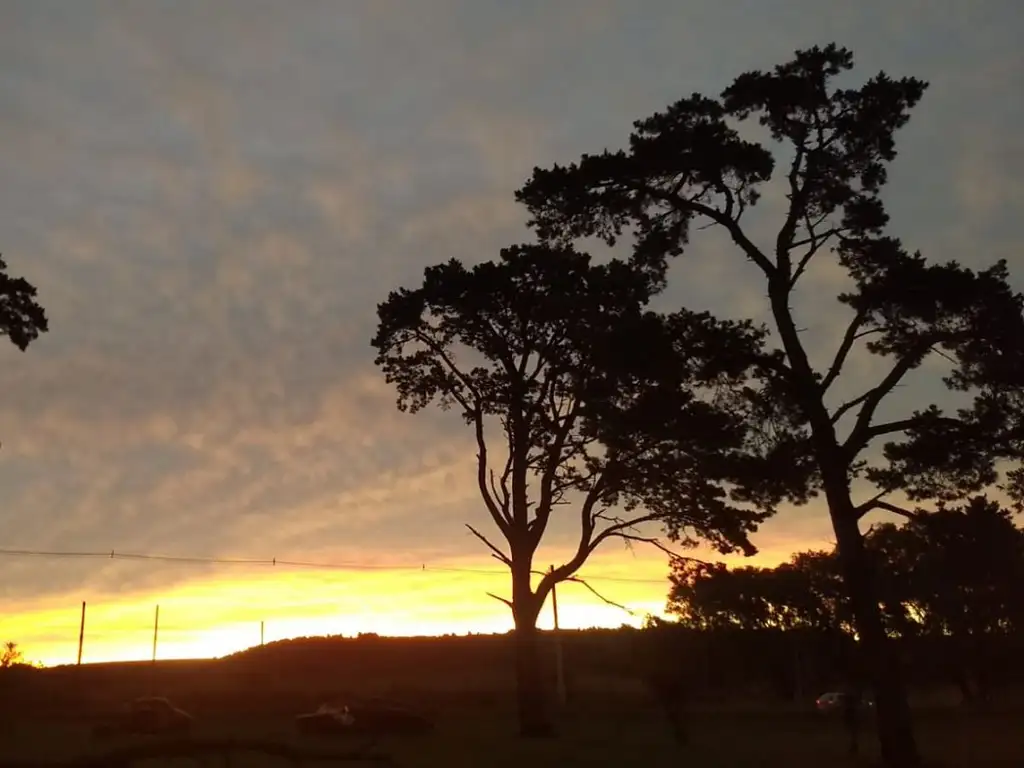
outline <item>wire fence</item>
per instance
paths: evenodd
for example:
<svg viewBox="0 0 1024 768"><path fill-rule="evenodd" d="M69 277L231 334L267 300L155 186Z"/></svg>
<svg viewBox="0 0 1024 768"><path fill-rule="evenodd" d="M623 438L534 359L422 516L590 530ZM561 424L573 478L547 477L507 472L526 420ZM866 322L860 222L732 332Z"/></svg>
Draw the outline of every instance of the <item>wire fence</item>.
<svg viewBox="0 0 1024 768"><path fill-rule="evenodd" d="M229 593L222 598L198 597L158 601L164 606L153 603L142 605L114 598L98 605L82 602L80 619L77 608L34 622L30 636L23 639L26 652L33 660L33 646L46 646L43 663L82 663L85 647L84 661L135 661L222 656L271 641L299 636L377 634L383 635L488 633L507 631L511 623L508 612L496 612L494 620L439 621L425 627L422 621L413 621L410 627L386 612L395 608L384 604L379 615L364 605L361 616L347 616L345 605L335 597L278 607L282 615L276 615L272 601L248 606L241 620ZM111 550L57 550L0 548L0 558L113 560L237 567L256 577L255 569L286 569L292 573L304 571L463 574L509 581L509 569L405 562L327 561L272 558L190 556ZM635 621L651 612L608 597L591 583L661 585L660 596L668 592L668 578L651 578L596 572L569 578L606 605L628 614ZM505 599L487 591L485 585L478 585L477 597L482 593L506 603ZM547 616L543 624L559 628L556 606L553 617ZM424 612L423 604L412 600L412 612ZM572 623L573 605L563 605ZM322 613L329 602L331 614ZM314 616L302 616L305 608ZM359 596L347 598L360 603Z"/></svg>
<svg viewBox="0 0 1024 768"><path fill-rule="evenodd" d="M426 571L499 576L509 576L508 569L491 569L451 566L429 566L425 563L372 563L351 561L335 562L322 562L272 558L238 558L168 555L147 553L121 552L115 550L93 551L69 551L14 549L0 549L0 556L26 557L157 561L170 563L286 567L306 568L323 570L378 571ZM652 584L667 584L667 578L641 578L588 573L585 579L589 582L645 583Z"/></svg>

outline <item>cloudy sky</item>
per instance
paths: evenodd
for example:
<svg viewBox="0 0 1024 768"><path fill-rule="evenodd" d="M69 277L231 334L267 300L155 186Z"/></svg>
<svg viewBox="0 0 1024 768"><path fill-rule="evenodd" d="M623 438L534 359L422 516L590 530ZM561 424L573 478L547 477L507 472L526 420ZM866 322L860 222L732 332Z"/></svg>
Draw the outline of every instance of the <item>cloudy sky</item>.
<svg viewBox="0 0 1024 768"><path fill-rule="evenodd" d="M495 569L461 523L484 520L473 485L473 453L460 420L449 414L402 415L371 361L375 306L394 287L417 283L425 266L453 257L476 262L529 237L512 194L534 167L625 143L632 122L695 90L716 94L744 69L772 67L800 47L836 41L855 50L860 72L919 76L932 84L901 140L888 197L896 233L931 256L982 265L1002 256L1018 264L1024 237L1017 222L1024 203L1024 65L1019 46L1024 7L1014 0L907 0L825 4L808 0L562 0L553 3L480 0L193 1L5 0L0 4L0 249L13 274L32 280L51 318L51 331L23 355L9 344L0 349L0 547L11 549L147 552L171 555L270 558L379 566L362 570L0 557L0 640L16 639L33 659L73 659L81 600L90 600L85 659L147 657L153 605L162 604L164 655L215 654L254 642L265 619L268 639L298 633L505 630L508 611L483 593L505 589L504 577L438 568ZM698 239L670 300L749 316L759 311L763 291L736 258L712 235ZM665 592L663 556L610 547L585 571L606 594L639 610L658 610ZM784 512L758 535L762 561L778 561L799 547L827 545L831 533L820 505ZM802 319L810 337L824 344L841 328L833 272L813 273ZM620 623L629 617L566 585L564 624ZM921 381L901 395L910 403L936 393ZM543 559L564 554L568 534L559 530ZM873 370L866 364L852 374L868 381Z"/></svg>

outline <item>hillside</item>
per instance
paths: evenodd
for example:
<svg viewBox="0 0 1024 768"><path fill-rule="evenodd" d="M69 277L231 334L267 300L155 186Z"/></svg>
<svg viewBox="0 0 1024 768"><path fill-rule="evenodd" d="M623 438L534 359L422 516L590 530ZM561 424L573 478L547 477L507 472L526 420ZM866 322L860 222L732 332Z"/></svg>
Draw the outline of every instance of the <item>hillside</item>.
<svg viewBox="0 0 1024 768"><path fill-rule="evenodd" d="M56 717L73 716L82 711L106 711L140 695L164 695L194 713L225 710L297 712L334 698L387 697L423 705L445 703L470 705L503 700L512 687L513 651L511 634L428 637L316 637L277 641L219 659L89 664L23 671L0 680L0 694L9 701L16 697L19 710ZM585 685L587 679L629 677L624 659L633 630L590 630L562 633L567 675ZM552 636L548 634L548 675L554 677Z"/></svg>

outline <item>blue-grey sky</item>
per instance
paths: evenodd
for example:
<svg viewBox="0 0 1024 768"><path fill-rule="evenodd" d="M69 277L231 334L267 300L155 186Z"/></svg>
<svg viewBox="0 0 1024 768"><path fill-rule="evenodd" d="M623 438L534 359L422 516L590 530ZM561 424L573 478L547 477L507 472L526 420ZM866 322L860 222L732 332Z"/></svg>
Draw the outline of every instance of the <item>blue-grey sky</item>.
<svg viewBox="0 0 1024 768"><path fill-rule="evenodd" d="M780 64L797 48L836 41L855 50L859 79L880 70L927 79L932 85L900 139L888 195L894 232L932 257L985 265L1001 256L1020 266L1024 201L1024 63L1020 50L1024 6L1018 0L814 2L810 0L579 0L500 2L496 0L198 1L3 0L0 4L0 248L12 271L36 283L53 329L26 353L0 347L0 521L3 547L411 561L487 556L460 525L482 517L472 481L473 455L461 422L454 414L402 415L371 361L375 306L392 288L417 282L425 266L453 257L474 261L492 258L501 246L529 238L512 194L534 167L625 144L632 122L695 90L716 94L741 71ZM209 575L200 569L9 559L0 560L0 597L10 605L45 595L142 591ZM676 268L671 300L743 315L759 312L763 290L720 236L695 237L690 256ZM813 272L801 316L810 338L826 342L842 327L835 270ZM830 537L822 508L813 505L781 514L756 541L781 551ZM941 394L920 379L900 395L908 404ZM852 373L851 389L868 381L875 370L866 365Z"/></svg>

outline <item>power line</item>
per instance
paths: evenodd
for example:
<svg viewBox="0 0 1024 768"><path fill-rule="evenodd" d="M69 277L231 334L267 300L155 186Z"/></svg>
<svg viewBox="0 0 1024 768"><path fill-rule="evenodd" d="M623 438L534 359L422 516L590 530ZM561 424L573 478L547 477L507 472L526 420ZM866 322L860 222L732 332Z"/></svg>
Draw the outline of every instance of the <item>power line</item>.
<svg viewBox="0 0 1024 768"><path fill-rule="evenodd" d="M250 565L296 567L326 570L373 571L406 571L463 573L493 576L507 576L509 571L489 569L447 566L428 566L424 563L418 564L396 564L353 562L319 562L271 558L267 559L190 556L177 556L148 553L120 552L114 550L94 551L67 551L0 548L0 556L93 559L112 559L167 562L185 564ZM624 583L666 584L667 578L659 579L604 575L587 576L587 581L598 581Z"/></svg>

